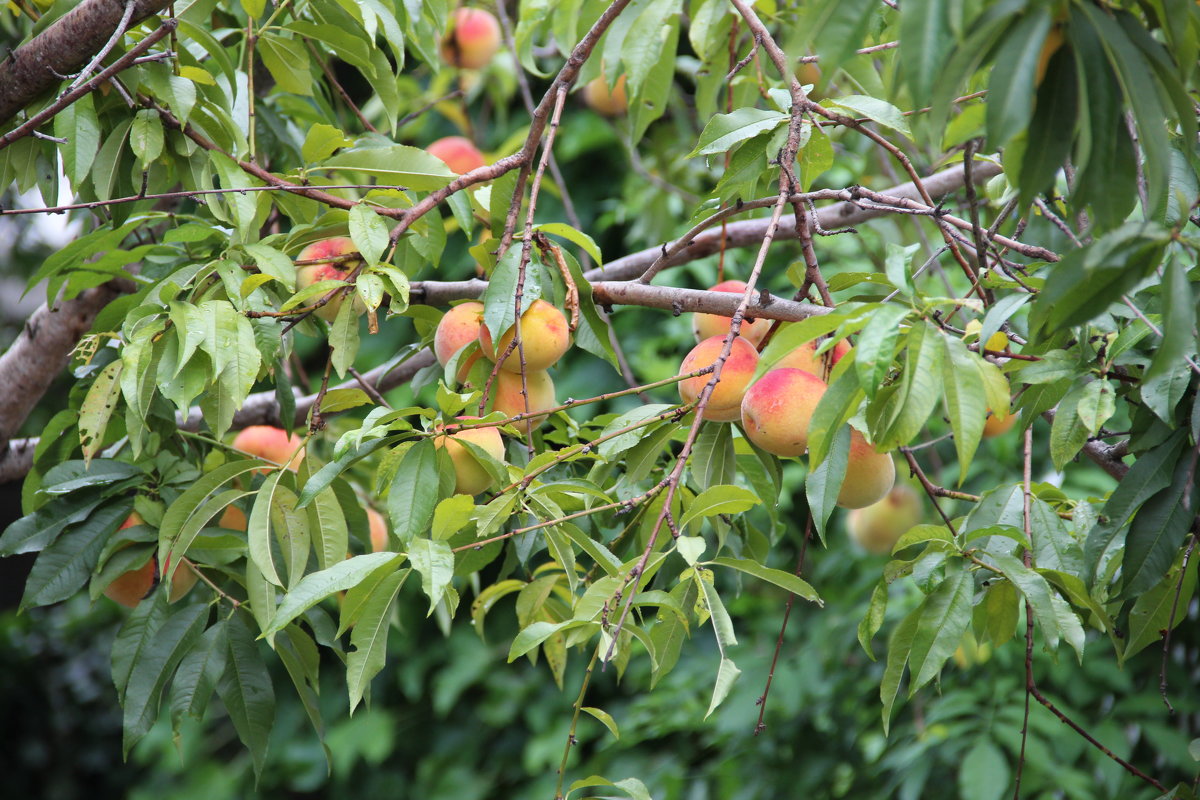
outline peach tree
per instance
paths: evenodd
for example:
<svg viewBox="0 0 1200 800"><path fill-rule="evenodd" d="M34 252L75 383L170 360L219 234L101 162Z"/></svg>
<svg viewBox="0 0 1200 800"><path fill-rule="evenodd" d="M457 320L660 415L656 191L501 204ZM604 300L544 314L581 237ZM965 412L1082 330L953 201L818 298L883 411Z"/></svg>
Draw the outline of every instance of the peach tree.
<svg viewBox="0 0 1200 800"><path fill-rule="evenodd" d="M0 221L27 227L68 214L76 235L29 274L27 288L47 298L0 357L0 480L23 480L21 516L0 535L0 555L36 553L21 608L102 595L136 569L154 576L118 632L111 663L127 753L160 718L213 717L216 697L261 771L278 702L301 702L318 736L325 726L316 696L321 668L342 671L351 713L386 666L397 604L417 595L440 630L516 616L507 659L530 658L566 691L557 797L601 791L648 798L645 776L591 776L570 757L583 713L619 737L621 720L588 702L588 687L645 660L653 688L700 637L716 641L705 705L715 715L739 677L737 596L766 593L801 618L828 613L811 569L852 508L924 496L923 522L874 535L876 583L857 637L877 671L884 733L898 704L929 689L952 659L1003 647L1024 650L1024 713L1017 753L981 745L964 756L1021 789L1033 700L1122 772L1112 796L1193 797L1189 775L1129 733L1105 743L1039 686L1033 653L1124 664L1147 647L1161 651L1162 715L1170 714L1171 674L1195 681L1193 656L1169 643L1174 627L1195 619L1196 465L1200 436L1196 381L1197 74L1200 6L1177 2L854 0L748 4L742 0L526 2L470 8L439 2L85 0L79 4L15 0L0 25L19 43L0 67ZM641 346L656 328L678 351L666 355ZM181 572L198 583L180 599L167 589ZM72 382L63 398L47 392L65 369Z"/></svg>

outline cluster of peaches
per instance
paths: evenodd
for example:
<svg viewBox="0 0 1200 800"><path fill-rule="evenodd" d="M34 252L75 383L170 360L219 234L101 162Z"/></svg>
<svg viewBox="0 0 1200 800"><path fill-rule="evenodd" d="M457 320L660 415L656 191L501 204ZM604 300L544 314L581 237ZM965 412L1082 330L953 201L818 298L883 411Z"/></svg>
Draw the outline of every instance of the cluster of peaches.
<svg viewBox="0 0 1200 800"><path fill-rule="evenodd" d="M772 325L771 319L744 320L721 372L721 380L714 388L703 411L704 419L721 422L740 421L746 437L761 449L781 457L799 457L807 451L809 422L828 385L823 378L850 349L848 342L840 341L825 355L817 356L817 342L810 342L790 352L758 380L754 381L759 359L758 347ZM877 452L858 431L852 431L849 459L837 504L847 508L863 508L884 499L895 483L895 468L891 455ZM699 344L683 359L681 374L712 366L722 352L731 321L729 317L695 313L692 326ZM706 373L680 382L680 396L688 403L697 400L712 376ZM742 293L747 287L742 281L726 281L711 288L715 291Z"/></svg>

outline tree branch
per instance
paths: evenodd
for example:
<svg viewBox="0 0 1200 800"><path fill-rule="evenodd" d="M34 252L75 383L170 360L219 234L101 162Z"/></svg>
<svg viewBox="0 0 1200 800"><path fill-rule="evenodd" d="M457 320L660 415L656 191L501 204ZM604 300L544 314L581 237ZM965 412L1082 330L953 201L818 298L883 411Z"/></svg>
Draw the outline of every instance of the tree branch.
<svg viewBox="0 0 1200 800"><path fill-rule="evenodd" d="M67 365L70 354L81 337L87 332L96 316L107 304L120 295L135 290L132 281L118 280L85 291L74 299L61 302L52 307L44 304L27 320L21 332L8 350L0 358L0 443L0 462L7 458L8 442L17 432L53 382Z"/></svg>
<svg viewBox="0 0 1200 800"><path fill-rule="evenodd" d="M85 0L40 34L12 52L0 66L0 124L5 123L40 95L61 83L62 77L79 69L104 47L122 21L127 3L120 0ZM166 0L129 0L133 7L129 23L130 28L167 6Z"/></svg>

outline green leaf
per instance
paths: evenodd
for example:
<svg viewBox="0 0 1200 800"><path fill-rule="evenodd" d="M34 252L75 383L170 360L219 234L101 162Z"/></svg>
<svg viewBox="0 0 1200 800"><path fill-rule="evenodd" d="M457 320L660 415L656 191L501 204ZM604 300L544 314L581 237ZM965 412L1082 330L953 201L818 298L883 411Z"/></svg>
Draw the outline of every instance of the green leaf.
<svg viewBox="0 0 1200 800"><path fill-rule="evenodd" d="M1030 317L1030 331L1052 333L1063 328L1084 323L1105 312L1108 306L1150 273L1160 262L1165 241L1161 230L1151 225L1127 224L1080 248L1069 251L1052 269L1044 287L1034 302Z"/></svg>
<svg viewBox="0 0 1200 800"><path fill-rule="evenodd" d="M64 171L77 191L88 177L100 145L100 127L96 112L92 94L85 94L56 114L53 121L54 135L59 138L66 139L66 143L60 146Z"/></svg>
<svg viewBox="0 0 1200 800"><path fill-rule="evenodd" d="M268 625L263 631L264 636L276 633L298 616L322 600L340 591L351 589L383 564L393 561L399 565L405 556L387 552L381 552L357 556L341 561L326 569L305 575L292 590L285 594Z"/></svg>
<svg viewBox="0 0 1200 800"><path fill-rule="evenodd" d="M271 511L276 502L275 495L280 480L283 476L283 470L276 470L268 474L256 495L247 524L247 539L248 555L265 579L277 586L283 585L273 561L270 532L271 528Z"/></svg>
<svg viewBox="0 0 1200 800"><path fill-rule="evenodd" d="M945 348L942 344L940 335L927 321L913 326L908 334L903 373L892 391L880 392L866 410L872 431L880 431L875 445L881 451L887 451L908 443L918 435L937 403L940 392L939 380Z"/></svg>
<svg viewBox="0 0 1200 800"><path fill-rule="evenodd" d="M873 97L862 95L849 95L829 101L835 110L843 109L851 112L849 116L860 116L865 117L883 126L894 130L907 138L912 139L913 135L905 118L899 109L887 102Z"/></svg>
<svg viewBox="0 0 1200 800"><path fill-rule="evenodd" d="M1055 650L1062 635L1052 597L1053 593L1049 585L1041 575L1028 568L1016 557L1007 554L988 552L987 557L991 559L1004 576L1014 585L1029 604L1040 627L1045 641L1050 650Z"/></svg>
<svg viewBox="0 0 1200 800"><path fill-rule="evenodd" d="M1160 491L1171 485L1180 454L1186 443L1186 433L1179 429L1164 443L1142 454L1131 466L1105 504L1100 521L1088 532L1084 547L1085 565L1084 577L1090 587L1099 576L1107 555L1115 546L1119 546L1118 536L1125 528L1141 506Z"/></svg>
<svg viewBox="0 0 1200 800"><path fill-rule="evenodd" d="M883 677L880 686L880 696L882 704L882 720L885 736L889 733L891 715L905 667L908 662L918 627L923 617L924 604L910 613L895 630L889 641L887 651L887 660Z"/></svg>
<svg viewBox="0 0 1200 800"><path fill-rule="evenodd" d="M510 663L534 649L555 634L565 629L576 627L584 623L579 620L573 619L555 623L544 621L536 621L521 630L515 638L510 648L507 659Z"/></svg>
<svg viewBox="0 0 1200 800"><path fill-rule="evenodd" d="M325 160L319 167L363 173L375 177L380 184L404 186L417 191L429 191L444 187L457 176L438 158L419 148L397 144L373 147L361 145L352 149L347 149Z"/></svg>
<svg viewBox="0 0 1200 800"><path fill-rule="evenodd" d="M813 413L809 427L809 465L812 470L826 459L835 435L857 410L863 396L854 366L855 355L852 349L848 354L842 357L835 366L830 377L829 385Z"/></svg>
<svg viewBox="0 0 1200 800"><path fill-rule="evenodd" d="M900 56L905 80L916 106L927 105L935 87L944 78L943 66L954 44L949 23L949 0L910 0L901 10L899 30L901 43Z"/></svg>
<svg viewBox="0 0 1200 800"><path fill-rule="evenodd" d="M645 404L618 416L605 425L597 438L609 436L624 428L634 426L641 422L660 415L674 408L674 404ZM613 436L600 444L597 448L598 455L606 459L612 459L635 446L652 430L654 426L640 426L628 432Z"/></svg>
<svg viewBox="0 0 1200 800"><path fill-rule="evenodd" d="M741 672L734 662L727 657L722 656L719 666L710 703L704 716L706 720L718 706L725 700Z"/></svg>
<svg viewBox="0 0 1200 800"><path fill-rule="evenodd" d="M873 589L867 612L859 623L857 630L858 641L869 658L874 661L875 657L871 644L872 639L882 626L886 614L888 599L888 584L886 579L881 579Z"/></svg>
<svg viewBox="0 0 1200 800"><path fill-rule="evenodd" d="M1075 411L1079 422L1083 424L1086 431L1094 435L1098 433L1105 422L1112 417L1116 410L1114 391L1110 382L1104 379L1098 379L1085 386Z"/></svg>
<svg viewBox="0 0 1200 800"><path fill-rule="evenodd" d="M210 699L226 667L228 652L226 621L220 620L202 634L198 644L185 654L178 666L171 688L170 705L174 729L177 731L184 714L198 720L203 719Z"/></svg>
<svg viewBox="0 0 1200 800"><path fill-rule="evenodd" d="M823 543L826 539L826 528L829 518L837 504L837 499L844 481L849 457L851 437L849 426L842 426L834 435L828 456L810 471L805 481L805 492L813 522Z"/></svg>
<svg viewBox="0 0 1200 800"><path fill-rule="evenodd" d="M353 145L353 140L348 138L341 130L331 125L323 123L316 123L308 128L301 150L302 159L307 163L319 162L331 156L336 150Z"/></svg>
<svg viewBox="0 0 1200 800"><path fill-rule="evenodd" d="M679 522L680 529L684 529L691 521L720 514L737 514L746 511L762 502L753 492L738 486L726 485L713 487L703 492L691 501Z"/></svg>
<svg viewBox="0 0 1200 800"><path fill-rule="evenodd" d="M306 96L313 95L313 81L309 64L309 53L301 42L268 33L258 38L258 53L264 65L274 78L279 89L283 91Z"/></svg>
<svg viewBox="0 0 1200 800"><path fill-rule="evenodd" d="M1171 484L1148 499L1134 517L1126 537L1124 557L1122 563L1122 598L1137 598L1160 581L1170 566L1196 516L1194 505L1196 498L1194 475L1195 463L1191 458L1182 458L1176 463Z"/></svg>
<svg viewBox="0 0 1200 800"><path fill-rule="evenodd" d="M111 670L113 682L119 698L123 703L134 665L142 651L153 646L154 638L167 616L168 610L167 598L164 593L158 592L135 607L118 630L111 649Z"/></svg>
<svg viewBox="0 0 1200 800"><path fill-rule="evenodd" d="M1077 455L1088 439L1088 431L1078 414L1078 406L1087 391L1088 384L1081 377L1057 406L1050 436L1050 452L1055 468L1060 471Z"/></svg>
<svg viewBox="0 0 1200 800"><path fill-rule="evenodd" d="M1000 800L1007 793L1010 782L1010 769L1003 752L991 739L980 737L959 764L958 773L959 797L963 800Z"/></svg>
<svg viewBox="0 0 1200 800"><path fill-rule="evenodd" d="M388 244L388 230L384 221L375 210L363 201L351 208L349 215L349 226L351 237L355 246L369 266L377 264Z"/></svg>
<svg viewBox="0 0 1200 800"><path fill-rule="evenodd" d="M971 601L974 590L973 576L958 560L947 563L945 578L923 602L919 608L919 619L913 636L909 658L912 679L909 688L910 696L932 679L959 645L971 617Z"/></svg>
<svg viewBox="0 0 1200 800"><path fill-rule="evenodd" d="M256 776L260 776L264 765L269 740L274 721L275 700L272 682L245 614L234 614L227 627L228 643L226 671L218 684L218 692L242 743L250 750Z"/></svg>
<svg viewBox="0 0 1200 800"><path fill-rule="evenodd" d="M718 114L708 121L695 148L687 157L724 153L730 150L737 144L752 138L762 133L771 131L788 122L789 116L780 112L747 107L743 107L728 114Z"/></svg>
<svg viewBox="0 0 1200 800"><path fill-rule="evenodd" d="M986 124L989 146L995 149L1003 147L1016 135L1027 128L1032 117L1036 72L1043 45L1052 23L1048 9L1039 6L1031 9L1011 27L996 53L995 63L1005 66L1001 69L993 69L989 80Z"/></svg>
<svg viewBox="0 0 1200 800"><path fill-rule="evenodd" d="M764 566L758 562L751 559L741 559L726 557L720 557L704 563L708 565L725 566L748 574L778 586L804 599L814 602L819 606L823 606L823 602L811 585L793 573Z"/></svg>
<svg viewBox="0 0 1200 800"><path fill-rule="evenodd" d="M1148 646L1160 640L1173 617L1175 627L1188 616L1186 612L1195 593L1197 582L1197 571L1193 563L1186 570L1181 567L1183 556L1179 556L1169 573L1152 588L1135 601L1129 615L1128 632L1120 659L1123 663Z"/></svg>
<svg viewBox="0 0 1200 800"><path fill-rule="evenodd" d="M910 309L900 305L886 304L880 306L864 327L855 346L855 364L860 384L869 399L874 399L878 388L882 384L893 364L896 344L901 330L901 322L908 316Z"/></svg>
<svg viewBox="0 0 1200 800"><path fill-rule="evenodd" d="M622 790L634 800L652 800L651 795L642 782L635 778L629 778L616 782L612 782L598 775L594 775L587 778L578 780L571 784L568 791L568 796L578 789L593 786L603 786L616 788Z"/></svg>
<svg viewBox="0 0 1200 800"><path fill-rule="evenodd" d="M436 541L425 538L414 538L409 544L409 560L421 576L423 590L430 599L429 616L433 613L436 607L443 597L454 575L454 555L448 543L440 540Z"/></svg>
<svg viewBox="0 0 1200 800"><path fill-rule="evenodd" d="M681 536L676 539L676 550L689 566L694 566L707 547L707 543L702 536Z"/></svg>
<svg viewBox="0 0 1200 800"><path fill-rule="evenodd" d="M954 441L959 464L959 485L965 480L971 463L982 437L988 409L986 391L979 364L981 359L967 350L962 341L954 337L946 336L943 340L946 350L943 366L943 401L954 435Z"/></svg>
<svg viewBox="0 0 1200 800"><path fill-rule="evenodd" d="M328 342L332 352L331 358L333 366L339 376L344 378L346 373L352 368L358 352L360 342L359 331L359 315L354 303L343 297L329 335Z"/></svg>
<svg viewBox="0 0 1200 800"><path fill-rule="evenodd" d="M566 239L582 248L597 265L603 265L602 250L591 236L563 223L543 223L533 226L533 230Z"/></svg>
<svg viewBox="0 0 1200 800"><path fill-rule="evenodd" d="M146 169L152 161L156 160L162 153L164 141L164 135L161 121L157 113L153 110L143 109L135 115L130 133L130 146L137 157L142 168Z"/></svg>
<svg viewBox="0 0 1200 800"><path fill-rule="evenodd" d="M611 715L601 709L593 707L581 707L580 710L589 714L601 722L612 734L616 739L620 739L620 735L618 727L615 721Z"/></svg>
<svg viewBox="0 0 1200 800"><path fill-rule="evenodd" d="M316 495L313 502L307 507L308 528L312 536L319 569L325 569L344 559L348 546L349 536L346 519L333 489L327 488Z"/></svg>
<svg viewBox="0 0 1200 800"><path fill-rule="evenodd" d="M163 691L183 657L193 649L200 639L209 615L209 606L201 604L192 604L176 610L158 627L152 640L138 650L130 665L130 673L123 699L123 755L127 757L132 747L149 732L157 717Z"/></svg>
<svg viewBox="0 0 1200 800"><path fill-rule="evenodd" d="M81 404L78 424L85 465L102 449L106 429L116 407L121 392L120 379L123 364L122 360L115 360L106 366L97 376Z"/></svg>
<svg viewBox="0 0 1200 800"><path fill-rule="evenodd" d="M821 66L826 75L832 75L837 68L854 55L854 51L861 46L876 15L877 4L869 0L826 0L819 7L812 22L810 32L807 36L819 57Z"/></svg>
<svg viewBox="0 0 1200 800"><path fill-rule="evenodd" d="M28 576L20 605L21 610L63 601L75 594L84 585L96 566L101 552L108 540L129 515L132 504L126 502L105 506L91 514L86 520L55 540L40 552Z"/></svg>
<svg viewBox="0 0 1200 800"><path fill-rule="evenodd" d="M435 447L432 439L425 439L416 443L405 452L400 461L388 492L387 507L393 530L400 542L406 545L420 533L428 530L439 495L439 478Z"/></svg>
<svg viewBox="0 0 1200 800"><path fill-rule="evenodd" d="M351 715L363 696L371 680L385 666L388 634L391 620L389 611L410 572L406 569L390 573L383 578L361 605L351 637L352 649L346 655L347 684L349 695L349 708Z"/></svg>

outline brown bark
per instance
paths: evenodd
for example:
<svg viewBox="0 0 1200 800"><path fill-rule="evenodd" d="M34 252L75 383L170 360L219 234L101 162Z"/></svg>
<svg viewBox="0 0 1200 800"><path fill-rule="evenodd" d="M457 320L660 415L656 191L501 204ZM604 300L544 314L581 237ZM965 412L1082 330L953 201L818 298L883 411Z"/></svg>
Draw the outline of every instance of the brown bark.
<svg viewBox="0 0 1200 800"><path fill-rule="evenodd" d="M105 44L114 33L124 14L126 3L119 0L85 0L28 42L15 50L0 65L0 124L7 122L24 107L61 82L61 76L71 74L85 65ZM130 21L131 27L165 7L167 0L128 0L135 5Z"/></svg>
<svg viewBox="0 0 1200 800"><path fill-rule="evenodd" d="M61 302L52 307L43 304L27 321L22 331L7 352L0 356L0 455L6 452L9 441L17 432L53 382L67 365L70 354L79 340L89 330L98 312L119 295L134 288L130 281L113 281L82 293L74 299Z"/></svg>

